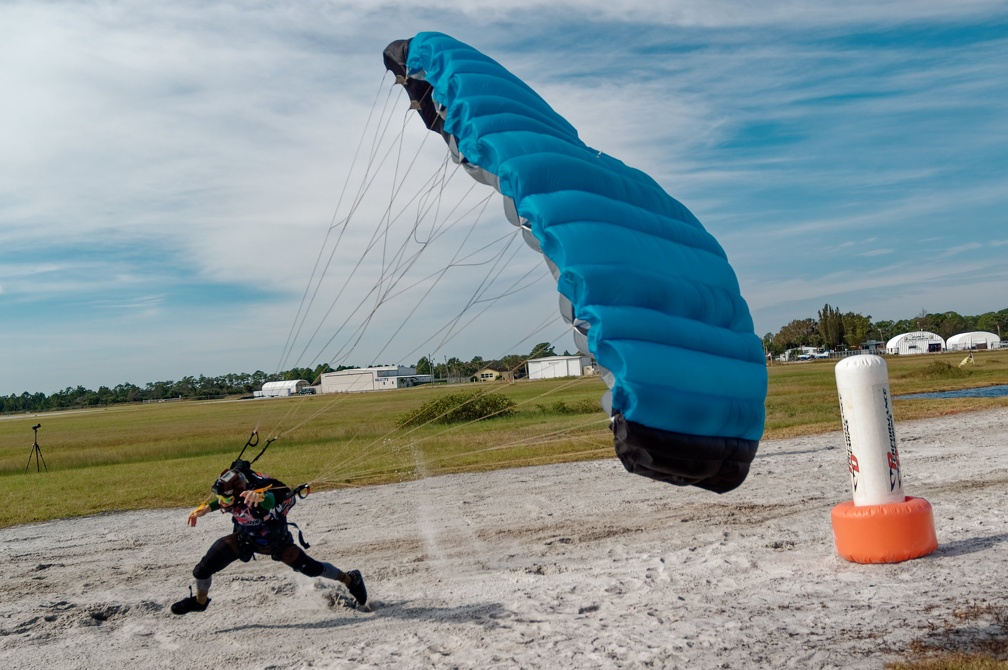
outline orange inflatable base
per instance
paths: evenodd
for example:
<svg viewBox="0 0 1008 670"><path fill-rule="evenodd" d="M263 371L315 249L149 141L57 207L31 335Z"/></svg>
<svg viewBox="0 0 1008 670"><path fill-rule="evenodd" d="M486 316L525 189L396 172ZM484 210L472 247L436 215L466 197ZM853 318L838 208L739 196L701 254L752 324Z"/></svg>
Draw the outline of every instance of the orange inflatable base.
<svg viewBox="0 0 1008 670"><path fill-rule="evenodd" d="M831 515L835 542L838 553L847 560L859 563L895 563L924 556L933 552L938 548L931 505L924 499L907 496L904 502L878 505L857 506L851 501L840 504L833 508Z"/></svg>

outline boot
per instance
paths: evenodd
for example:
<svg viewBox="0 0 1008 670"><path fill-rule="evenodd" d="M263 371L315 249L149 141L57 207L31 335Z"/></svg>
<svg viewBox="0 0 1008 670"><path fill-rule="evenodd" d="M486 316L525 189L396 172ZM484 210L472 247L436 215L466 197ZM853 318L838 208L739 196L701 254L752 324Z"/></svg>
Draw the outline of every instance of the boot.
<svg viewBox="0 0 1008 670"><path fill-rule="evenodd" d="M368 596L361 573L357 570L351 570L346 573L350 580L346 585L352 596L356 599L358 606L365 606Z"/></svg>
<svg viewBox="0 0 1008 670"><path fill-rule="evenodd" d="M176 602L171 605L171 610L173 614L182 615L192 612L202 612L206 610L211 601L209 597L206 598L206 602L201 604L196 596L192 596L192 590L190 587L190 596Z"/></svg>

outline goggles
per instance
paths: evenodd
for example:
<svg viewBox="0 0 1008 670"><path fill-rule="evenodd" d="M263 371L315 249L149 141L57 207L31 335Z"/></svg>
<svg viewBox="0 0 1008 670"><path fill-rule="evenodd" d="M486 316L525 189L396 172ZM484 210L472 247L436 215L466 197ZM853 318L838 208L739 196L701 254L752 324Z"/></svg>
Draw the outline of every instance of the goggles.
<svg viewBox="0 0 1008 670"><path fill-rule="evenodd" d="M219 504L223 506L231 506L234 502L234 495L229 496L217 495L217 499Z"/></svg>

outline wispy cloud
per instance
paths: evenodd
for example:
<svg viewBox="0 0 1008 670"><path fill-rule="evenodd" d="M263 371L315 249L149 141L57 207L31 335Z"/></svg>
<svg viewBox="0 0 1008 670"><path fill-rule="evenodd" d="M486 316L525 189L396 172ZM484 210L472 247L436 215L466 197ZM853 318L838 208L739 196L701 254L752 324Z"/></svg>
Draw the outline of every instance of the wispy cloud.
<svg viewBox="0 0 1008 670"><path fill-rule="evenodd" d="M0 124L0 335L17 346L0 346L0 393L263 368L278 359L365 128L398 94L383 71L380 54L386 42L429 29L446 31L483 49L531 83L593 146L646 171L694 211L730 254L759 330L772 330L842 298L842 308L897 318L928 307L966 312L1003 308L1003 221L1008 199L1001 178L1008 156L1008 122L1000 111L1008 98L1008 15L1001 2L825 3L798 0L767 6L748 3L528 0L496 5L447 0L422 4L312 0L290 5L141 2L11 2L0 5L0 87L8 93ZM452 318L479 280L457 267L421 311L432 324ZM450 341L448 355L491 355L527 334L472 326ZM526 313L549 314L557 302L545 273L540 286L495 309L494 323L522 323ZM345 249L363 249L384 213L380 204L367 204L343 239ZM435 171L444 154L433 138L414 169ZM507 271L509 280L542 262L529 254ZM384 352L387 362L419 346L407 339ZM455 250L430 246L425 257L435 267ZM334 265L345 273L358 258L349 254ZM47 323L44 335L27 336L33 323ZM378 273L379 260L367 258L368 272ZM397 108L395 131L409 114ZM422 136L414 120L406 135Z"/></svg>

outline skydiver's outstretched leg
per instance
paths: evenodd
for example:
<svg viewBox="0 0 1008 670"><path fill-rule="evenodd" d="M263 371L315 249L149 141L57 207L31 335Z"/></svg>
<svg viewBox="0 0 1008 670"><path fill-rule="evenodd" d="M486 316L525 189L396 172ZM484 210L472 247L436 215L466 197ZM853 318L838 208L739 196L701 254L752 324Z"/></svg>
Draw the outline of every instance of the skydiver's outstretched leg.
<svg viewBox="0 0 1008 670"><path fill-rule="evenodd" d="M208 594L212 581L212 575L223 569L242 556L237 532L217 540L210 548L193 570L193 575L196 580L196 592L195 596L190 592L190 596L175 603L171 607L171 611L175 614L180 615L192 612L204 612L211 601Z"/></svg>
<svg viewBox="0 0 1008 670"><path fill-rule="evenodd" d="M320 562L310 557L298 546L291 544L273 554L274 560L279 560L290 566L295 570L310 577L322 577L341 582L347 587L359 606L364 606L367 601L367 592L360 572L356 570L344 572L328 562Z"/></svg>

